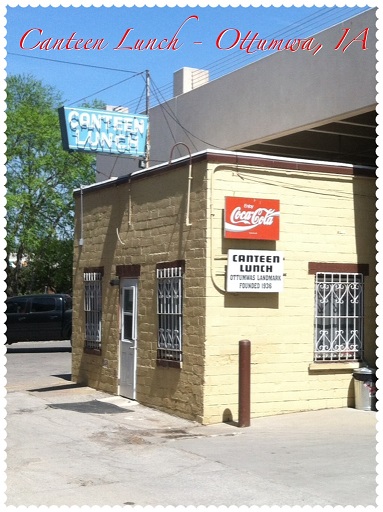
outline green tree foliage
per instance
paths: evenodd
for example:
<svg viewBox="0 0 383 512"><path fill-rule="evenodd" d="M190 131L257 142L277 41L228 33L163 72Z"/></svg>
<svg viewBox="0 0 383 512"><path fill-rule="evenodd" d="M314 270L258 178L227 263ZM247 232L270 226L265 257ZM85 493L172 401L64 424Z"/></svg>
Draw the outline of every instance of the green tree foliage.
<svg viewBox="0 0 383 512"><path fill-rule="evenodd" d="M70 292L72 284L73 228L74 205L73 200L73 190L81 185L93 183L95 178L95 157L84 153L70 153L62 149L61 136L57 108L62 105L60 93L53 88L44 84L30 75L10 75L7 79L7 153L7 261L8 273L7 294L21 294L33 292L42 292L48 287L53 287L58 292Z"/></svg>

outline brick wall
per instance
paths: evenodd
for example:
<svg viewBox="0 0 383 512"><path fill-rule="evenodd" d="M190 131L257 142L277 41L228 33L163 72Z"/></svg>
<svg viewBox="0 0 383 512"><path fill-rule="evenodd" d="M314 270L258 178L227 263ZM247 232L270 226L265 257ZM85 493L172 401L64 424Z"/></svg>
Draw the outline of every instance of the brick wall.
<svg viewBox="0 0 383 512"><path fill-rule="evenodd" d="M79 247L78 240L80 236L80 195L76 194L76 221L74 275L73 379L109 393L118 393L119 325L119 287L109 285L110 280L116 277L116 266L121 265L139 265L138 296L137 401L191 419L200 419L202 415L202 387L204 366L205 308L206 203L204 164L194 164L191 197L190 220L192 226L186 226L186 211L188 176L188 165L157 175L100 188L94 187L83 192L83 246ZM184 336L183 343L184 359L182 369L158 367L156 363L157 329L155 268L158 262L169 262L176 260L186 260L184 282ZM100 355L84 353L83 267L104 267L103 290L102 350Z"/></svg>
<svg viewBox="0 0 383 512"><path fill-rule="evenodd" d="M111 393L118 393L119 329L119 286L109 286L118 265L139 266L137 398L140 402L183 417L206 423L237 419L238 405L238 341L244 338L252 342L251 413L252 417L296 411L353 405L354 398L352 372L357 363L313 365L314 335L314 275L309 273L309 262L358 263L369 265L369 275L365 280L365 358L372 366L375 362L375 181L369 178L245 165L215 164L204 161L194 162L189 227L185 225L188 165L177 167L138 179L84 191L84 245L79 248L80 226L80 196L76 195L76 223L74 272L73 379ZM183 365L181 369L158 367L156 363L157 333L155 268L158 262L185 260L184 295L184 324ZM239 249L278 250L284 253L285 289L280 293L225 293L227 251L232 248ZM231 195L281 200L280 239L276 241L227 240L223 238L224 197ZM100 355L84 353L83 268L104 267L102 351Z"/></svg>

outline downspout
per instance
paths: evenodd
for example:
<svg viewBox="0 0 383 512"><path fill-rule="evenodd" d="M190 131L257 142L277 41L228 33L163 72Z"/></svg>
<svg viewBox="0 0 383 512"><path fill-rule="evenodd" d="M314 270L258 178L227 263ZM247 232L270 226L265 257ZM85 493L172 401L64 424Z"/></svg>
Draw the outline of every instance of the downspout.
<svg viewBox="0 0 383 512"><path fill-rule="evenodd" d="M82 247L84 242L83 237L83 185L80 185L80 237L78 243L80 247Z"/></svg>
<svg viewBox="0 0 383 512"><path fill-rule="evenodd" d="M220 292L224 294L226 293L226 289L221 287L216 281L215 276L214 262L213 245L213 220L214 214L213 212L214 200L213 196L214 192L214 176L217 171L225 170L226 171L228 170L232 172L232 170L223 165L219 165L211 171L210 186L210 236L211 240L210 245L210 277L213 284L216 289Z"/></svg>
<svg viewBox="0 0 383 512"><path fill-rule="evenodd" d="M128 192L128 230L131 225L132 210L131 193L131 178L129 178L128 185L129 185ZM123 242L120 236L119 232L119 228L117 226L116 231L116 233L118 240L119 241L121 245L125 245L125 242Z"/></svg>
<svg viewBox="0 0 383 512"><path fill-rule="evenodd" d="M185 143L181 142L177 143L172 147L169 162L170 165L172 162L172 158L175 147L179 145L183 145L187 150L189 154L189 163L188 184L187 200L186 215L186 226L189 226L188 227L192 225L189 218L190 212L190 199L191 191L192 171L192 158L191 153L189 148Z"/></svg>
<svg viewBox="0 0 383 512"><path fill-rule="evenodd" d="M128 194L129 192L128 201L128 227L132 226L131 225L132 209L131 192L131 177L129 180L129 187Z"/></svg>

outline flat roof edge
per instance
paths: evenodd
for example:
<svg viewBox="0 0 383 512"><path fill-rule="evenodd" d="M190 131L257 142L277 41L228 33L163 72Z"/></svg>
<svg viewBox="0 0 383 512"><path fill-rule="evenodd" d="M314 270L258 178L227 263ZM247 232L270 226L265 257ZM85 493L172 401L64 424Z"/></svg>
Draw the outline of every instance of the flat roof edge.
<svg viewBox="0 0 383 512"><path fill-rule="evenodd" d="M188 155L144 169L141 169L125 175L111 178L107 180L83 186L74 190L74 194L78 194L85 190L108 187L115 184L121 184L136 179L175 168L190 162L193 163L205 160L208 162L217 162L230 164L247 165L263 165L278 169L282 166L288 170L319 172L372 177L376 176L376 168L351 164L325 161L283 157L254 153L233 151L214 149L206 149L201 151Z"/></svg>

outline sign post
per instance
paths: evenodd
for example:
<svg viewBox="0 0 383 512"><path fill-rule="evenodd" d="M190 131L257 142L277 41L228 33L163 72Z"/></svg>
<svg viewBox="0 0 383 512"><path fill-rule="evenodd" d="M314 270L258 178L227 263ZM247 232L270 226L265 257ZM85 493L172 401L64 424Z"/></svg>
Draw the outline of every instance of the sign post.
<svg viewBox="0 0 383 512"><path fill-rule="evenodd" d="M251 405L251 342L248 340L241 340L239 343L239 396L238 403L239 401L238 414L238 427L250 427Z"/></svg>

